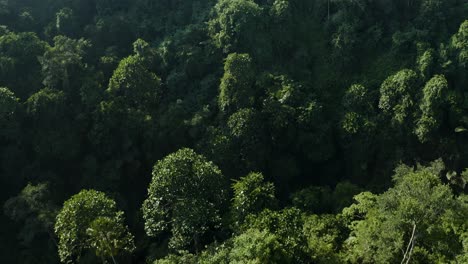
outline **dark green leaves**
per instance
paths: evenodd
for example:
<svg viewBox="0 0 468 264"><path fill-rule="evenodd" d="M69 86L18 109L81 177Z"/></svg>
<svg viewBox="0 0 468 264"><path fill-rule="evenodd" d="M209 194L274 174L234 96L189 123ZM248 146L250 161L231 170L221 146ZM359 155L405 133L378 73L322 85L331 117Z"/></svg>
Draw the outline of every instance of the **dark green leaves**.
<svg viewBox="0 0 468 264"><path fill-rule="evenodd" d="M226 59L224 66L224 74L221 80L219 99L219 105L220 109L226 112L233 112L241 108L253 106L256 93L253 86L255 81L255 74L252 59L248 54L243 54L231 53Z"/></svg>
<svg viewBox="0 0 468 264"><path fill-rule="evenodd" d="M150 109L155 106L159 96L162 94L160 86L160 79L153 73L148 70L144 62L143 58L137 55L133 55L122 60L110 79L108 90L112 97L119 98L128 106L143 109ZM143 50L139 51L140 48L145 49L139 44L135 44L138 46L136 52L143 52Z"/></svg>

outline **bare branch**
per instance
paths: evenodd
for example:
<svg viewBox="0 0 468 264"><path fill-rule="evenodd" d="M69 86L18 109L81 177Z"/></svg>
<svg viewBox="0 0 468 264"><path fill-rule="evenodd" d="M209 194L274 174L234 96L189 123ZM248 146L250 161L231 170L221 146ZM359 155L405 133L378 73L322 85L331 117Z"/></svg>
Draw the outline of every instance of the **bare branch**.
<svg viewBox="0 0 468 264"><path fill-rule="evenodd" d="M412 253L412 251L414 247L415 241L415 237L416 225L413 221L413 225L412 234L407 246L406 250L404 254L404 256L400 264L401 264L405 263L408 264ZM406 263L405 261L406 259Z"/></svg>

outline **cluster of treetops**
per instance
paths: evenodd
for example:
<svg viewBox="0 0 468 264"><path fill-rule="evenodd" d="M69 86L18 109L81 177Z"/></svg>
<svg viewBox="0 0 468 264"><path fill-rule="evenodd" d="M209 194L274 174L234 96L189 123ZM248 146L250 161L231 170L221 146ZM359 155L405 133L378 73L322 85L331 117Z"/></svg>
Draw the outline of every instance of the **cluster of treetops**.
<svg viewBox="0 0 468 264"><path fill-rule="evenodd" d="M0 220L0 263L260 263L468 263L468 142L468 1L462 0L29 0L0 0L0 202L4 205Z"/></svg>

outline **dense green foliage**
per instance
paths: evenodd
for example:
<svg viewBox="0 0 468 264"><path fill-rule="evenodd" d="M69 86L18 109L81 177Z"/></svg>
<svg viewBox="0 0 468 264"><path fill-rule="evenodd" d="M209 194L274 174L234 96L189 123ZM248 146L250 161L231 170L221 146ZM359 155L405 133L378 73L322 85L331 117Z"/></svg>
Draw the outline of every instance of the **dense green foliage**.
<svg viewBox="0 0 468 264"><path fill-rule="evenodd" d="M466 0L107 0L0 0L0 200L4 209L0 217L0 263L425 263L467 263L468 117L468 4Z"/></svg>
<svg viewBox="0 0 468 264"><path fill-rule="evenodd" d="M55 231L59 239L58 250L61 261L65 263L80 263L83 254L86 254L86 249L94 249L96 256L103 257L113 257L121 251L126 251L131 252L134 248L132 236L124 225L123 212L117 210L115 201L107 197L104 193L92 190L82 190L81 192L73 196L65 202L60 212L58 213L55 225Z"/></svg>
<svg viewBox="0 0 468 264"><path fill-rule="evenodd" d="M449 186L442 184L439 176L444 167L440 160L427 167L419 168L415 170L406 166L399 166L394 177L395 186L379 196L365 191L355 197L356 203L342 212L351 220L350 226L351 232L347 242L351 262L368 263L393 263L402 259L401 253L409 243L414 227L414 241L410 244L413 255L412 263L447 263L451 261L459 254L463 254L462 242L467 231L468 208L464 202L456 200Z"/></svg>
<svg viewBox="0 0 468 264"><path fill-rule="evenodd" d="M170 228L171 235L170 248L180 249L192 244L195 249L200 248L200 238L220 225L221 219L221 212L225 204L227 195L224 177L217 166L207 161L205 157L197 154L191 149L184 148L166 157L155 165L153 172L153 178L148 190L149 196L144 202L142 207L145 224L145 230L148 236L154 237Z"/></svg>

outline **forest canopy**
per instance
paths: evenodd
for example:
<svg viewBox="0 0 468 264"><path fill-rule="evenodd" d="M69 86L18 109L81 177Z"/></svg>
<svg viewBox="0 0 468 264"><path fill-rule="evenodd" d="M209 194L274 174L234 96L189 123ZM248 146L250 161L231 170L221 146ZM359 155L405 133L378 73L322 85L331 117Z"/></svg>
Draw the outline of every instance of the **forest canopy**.
<svg viewBox="0 0 468 264"><path fill-rule="evenodd" d="M468 2L464 0L44 0L0 0L0 201L3 207L0 217L0 263L151 263L155 264L188 263L468 263Z"/></svg>

